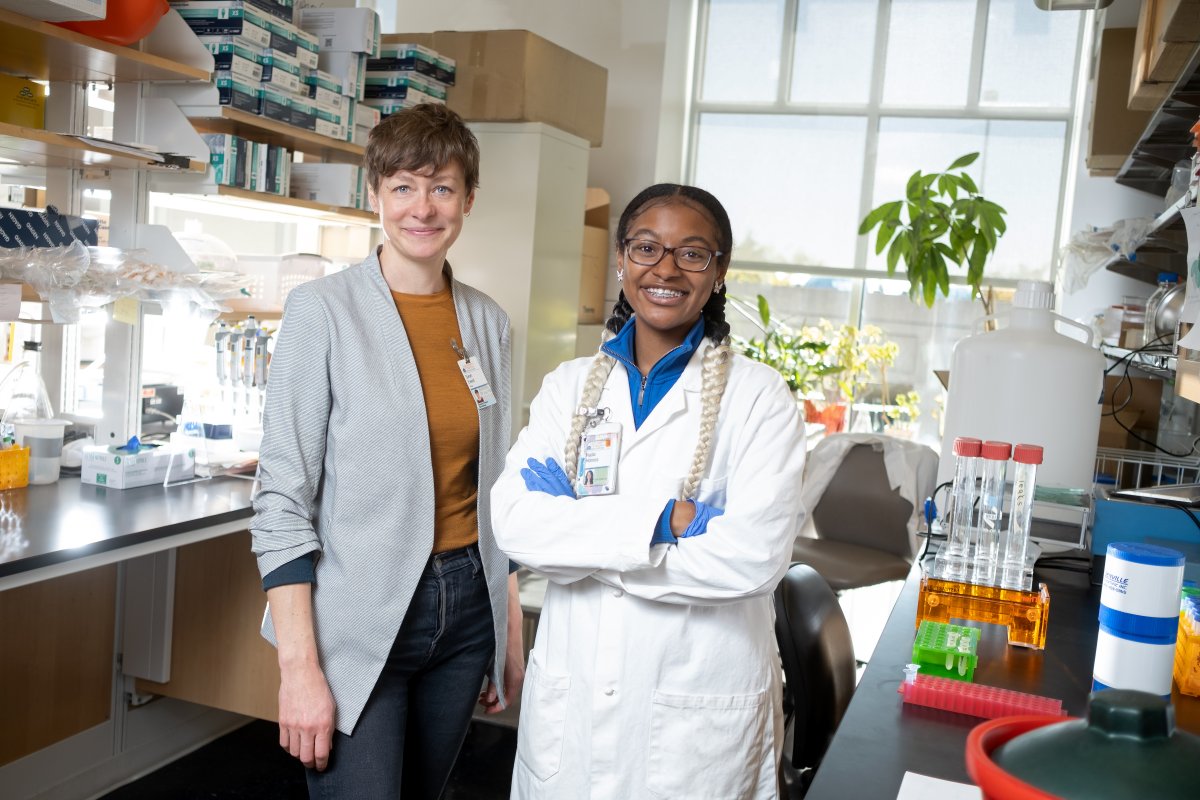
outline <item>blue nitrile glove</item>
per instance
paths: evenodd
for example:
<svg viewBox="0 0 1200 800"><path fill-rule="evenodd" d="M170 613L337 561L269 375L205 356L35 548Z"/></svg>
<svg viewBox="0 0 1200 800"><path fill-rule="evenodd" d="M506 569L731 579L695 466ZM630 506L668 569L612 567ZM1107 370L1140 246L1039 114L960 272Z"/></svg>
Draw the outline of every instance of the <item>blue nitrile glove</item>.
<svg viewBox="0 0 1200 800"><path fill-rule="evenodd" d="M695 516L679 538L687 538L701 535L707 532L707 526L711 520L724 514L724 509L697 501L689 500L696 507Z"/></svg>
<svg viewBox="0 0 1200 800"><path fill-rule="evenodd" d="M528 491L539 491L553 496L576 497L571 484L563 470L553 458L547 459L544 465L531 457L527 462L529 466L520 470Z"/></svg>

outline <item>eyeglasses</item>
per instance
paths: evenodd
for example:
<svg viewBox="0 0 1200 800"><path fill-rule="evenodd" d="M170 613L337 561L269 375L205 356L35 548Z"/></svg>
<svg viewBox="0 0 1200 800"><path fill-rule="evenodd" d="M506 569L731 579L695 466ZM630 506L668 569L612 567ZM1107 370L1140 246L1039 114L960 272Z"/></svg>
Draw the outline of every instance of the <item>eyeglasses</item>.
<svg viewBox="0 0 1200 800"><path fill-rule="evenodd" d="M719 258L724 253L692 245L682 245L675 247L667 247L655 241L642 239L627 239L622 243L626 257L636 264L649 267L657 265L667 253L671 253L678 268L690 272L704 272L715 257Z"/></svg>

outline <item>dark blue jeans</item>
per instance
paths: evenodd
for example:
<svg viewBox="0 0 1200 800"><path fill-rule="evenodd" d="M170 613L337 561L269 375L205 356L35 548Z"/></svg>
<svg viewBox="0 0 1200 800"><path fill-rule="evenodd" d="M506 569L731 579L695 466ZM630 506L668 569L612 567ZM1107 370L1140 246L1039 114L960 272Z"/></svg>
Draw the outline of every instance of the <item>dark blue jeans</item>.
<svg viewBox="0 0 1200 800"><path fill-rule="evenodd" d="M476 545L432 556L424 571L380 677L351 736L335 732L329 764L325 771L306 770L310 797L343 800L436 800L441 794L459 752L485 676L493 660L495 642L489 593Z"/></svg>

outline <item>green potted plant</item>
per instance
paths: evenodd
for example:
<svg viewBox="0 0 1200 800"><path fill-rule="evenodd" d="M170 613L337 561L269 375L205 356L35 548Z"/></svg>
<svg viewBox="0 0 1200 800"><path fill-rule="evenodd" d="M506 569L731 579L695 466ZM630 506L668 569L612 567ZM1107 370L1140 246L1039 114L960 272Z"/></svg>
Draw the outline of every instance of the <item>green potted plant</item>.
<svg viewBox="0 0 1200 800"><path fill-rule="evenodd" d="M764 335L750 339L732 336L734 348L747 357L771 366L783 376L791 390L800 398L813 395L821 389L823 380L840 372L843 368L824 359L831 343L818 336L814 336L812 329L794 330L772 316L767 299L761 295L757 295L758 324Z"/></svg>
<svg viewBox="0 0 1200 800"><path fill-rule="evenodd" d="M766 298L760 295L757 299L758 324L764 336L750 339L734 336L735 349L752 359L767 364L781 373L799 400L804 403L806 421L824 424L827 432L838 432L846 427L850 411L877 374L884 388L885 402L887 393L886 368L893 364L898 353L898 345L886 339L878 327L869 325L862 328L846 324L836 326L827 320L795 330L773 316Z"/></svg>
<svg viewBox="0 0 1200 800"><path fill-rule="evenodd" d="M885 203L870 211L859 227L859 235L865 235L878 226L874 247L877 255L886 250L888 276L894 275L901 261L910 284L909 295L932 307L938 292L949 296L949 266L966 267L966 281L983 305L986 313L991 313L990 300L980 289L985 266L1006 228L1004 208L980 195L978 187L966 171L954 172L973 164L980 155L976 151L957 158L945 171L925 174L918 170L907 181L905 198Z"/></svg>

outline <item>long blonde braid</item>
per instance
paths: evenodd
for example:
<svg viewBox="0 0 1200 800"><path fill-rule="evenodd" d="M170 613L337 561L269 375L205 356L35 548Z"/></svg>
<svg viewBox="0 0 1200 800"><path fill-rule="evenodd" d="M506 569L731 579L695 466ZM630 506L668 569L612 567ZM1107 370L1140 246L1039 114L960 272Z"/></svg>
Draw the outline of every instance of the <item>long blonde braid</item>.
<svg viewBox="0 0 1200 800"><path fill-rule="evenodd" d="M722 398L727 382L733 354L727 337L719 344L712 347L705 353L702 363L702 385L701 394L702 406L698 440L691 467L682 487L679 500L694 500L699 484L706 472Z"/></svg>
<svg viewBox="0 0 1200 800"><path fill-rule="evenodd" d="M573 485L578 471L578 450L582 434L588 419L588 411L596 406L605 383L615 363L615 359L601 351L594 358L586 378L579 403L572 418L571 428L567 438L564 462L566 475Z"/></svg>

